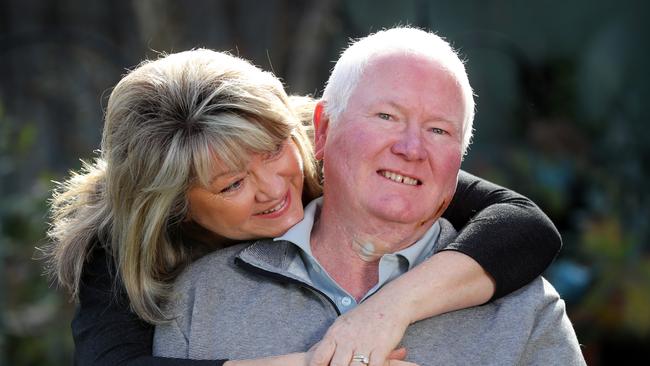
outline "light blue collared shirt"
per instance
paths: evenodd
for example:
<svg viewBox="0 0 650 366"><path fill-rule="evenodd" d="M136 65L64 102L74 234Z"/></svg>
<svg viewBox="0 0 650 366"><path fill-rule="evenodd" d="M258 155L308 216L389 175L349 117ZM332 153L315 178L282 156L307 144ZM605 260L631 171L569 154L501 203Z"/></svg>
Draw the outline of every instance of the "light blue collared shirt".
<svg viewBox="0 0 650 366"><path fill-rule="evenodd" d="M332 300L342 314L358 306L356 299L334 281L313 255L311 250L310 237L314 222L322 204L322 197L314 200L305 207L303 219L283 235L274 239L288 241L300 248L300 254L290 268L290 272L300 277L307 276L307 280L317 289L322 292ZM440 234L440 224L436 221L424 235L412 245L394 253L384 255L380 258L378 270L379 278L377 284L368 291L361 300L361 302L381 288L385 284L411 269L431 256Z"/></svg>

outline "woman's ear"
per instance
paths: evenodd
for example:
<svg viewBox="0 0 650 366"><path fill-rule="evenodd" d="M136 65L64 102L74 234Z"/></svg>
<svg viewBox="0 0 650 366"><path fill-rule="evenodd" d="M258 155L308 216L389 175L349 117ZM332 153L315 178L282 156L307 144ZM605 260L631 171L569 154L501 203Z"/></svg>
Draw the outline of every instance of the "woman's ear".
<svg viewBox="0 0 650 366"><path fill-rule="evenodd" d="M322 160L323 158L325 144L327 136L329 123L329 119L324 110L324 103L321 99L317 104L314 111L313 118L314 129L315 151L315 156L317 160Z"/></svg>

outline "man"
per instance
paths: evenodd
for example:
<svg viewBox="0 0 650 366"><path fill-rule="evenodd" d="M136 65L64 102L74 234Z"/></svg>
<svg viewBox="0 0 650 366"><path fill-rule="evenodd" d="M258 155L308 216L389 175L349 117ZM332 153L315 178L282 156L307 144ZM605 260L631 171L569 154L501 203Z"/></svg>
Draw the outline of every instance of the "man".
<svg viewBox="0 0 650 366"><path fill-rule="evenodd" d="M179 316L172 324L157 327L154 352L163 356L213 359L220 358L241 359L305 351L321 338L334 319L371 295L383 285L426 259L454 238L453 227L439 218L453 196L460 164L471 138L474 105L472 93L462 62L447 43L435 35L417 29L397 28L367 36L347 49L337 63L314 115L316 154L324 163L324 196L305 207L305 218L282 237L231 248L199 260L178 282L178 292L184 295L171 308ZM562 302L550 284L540 278L520 290L487 305L450 313L411 324L401 343L409 352L408 360L422 365L485 364L585 364ZM358 349L351 364L368 364L369 355Z"/></svg>

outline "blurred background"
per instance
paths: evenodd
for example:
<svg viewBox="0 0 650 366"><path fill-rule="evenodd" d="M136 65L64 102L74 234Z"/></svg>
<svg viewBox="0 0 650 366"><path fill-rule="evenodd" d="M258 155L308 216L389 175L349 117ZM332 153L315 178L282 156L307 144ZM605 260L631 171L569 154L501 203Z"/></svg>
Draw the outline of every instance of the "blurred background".
<svg viewBox="0 0 650 366"><path fill-rule="evenodd" d="M477 96L476 138L463 169L528 195L551 217L563 235L564 248L546 275L563 295L589 365L618 364L629 357L650 361L650 203L646 183L650 177L650 138L643 125L647 118L650 77L647 69L650 4L641 0L580 0L566 1L466 0L444 1L406 0L301 0L80 1L0 0L0 365L71 365L73 347L69 326L74 306L67 294L51 285L42 274L42 263L35 260L35 247L46 242L47 201L53 180L60 180L94 156L100 141L103 111L110 89L127 69L160 51L171 52L200 47L229 50L280 76L290 93L319 96L331 66L348 39L397 24L409 24L433 30L447 38L468 60L468 72Z"/></svg>

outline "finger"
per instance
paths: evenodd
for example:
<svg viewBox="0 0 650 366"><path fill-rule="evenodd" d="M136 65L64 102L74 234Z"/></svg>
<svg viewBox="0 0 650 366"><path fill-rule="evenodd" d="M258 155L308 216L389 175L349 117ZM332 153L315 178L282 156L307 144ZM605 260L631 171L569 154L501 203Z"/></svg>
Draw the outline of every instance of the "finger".
<svg viewBox="0 0 650 366"><path fill-rule="evenodd" d="M390 352L388 356L387 357L388 359L403 360L406 358L407 354L407 349L404 347L400 347Z"/></svg>
<svg viewBox="0 0 650 366"><path fill-rule="evenodd" d="M401 347L394 350L387 354L380 351L382 350L377 350L373 351L370 360L369 366L384 366L388 360L401 360L405 359L407 355L407 351L405 347Z"/></svg>
<svg viewBox="0 0 650 366"><path fill-rule="evenodd" d="M418 366L418 364L406 361L398 360L389 360L387 364L387 366Z"/></svg>
<svg viewBox="0 0 650 366"><path fill-rule="evenodd" d="M348 346L337 343L336 348L330 362L330 366L346 366L350 365L353 354L352 349Z"/></svg>
<svg viewBox="0 0 650 366"><path fill-rule="evenodd" d="M390 360L404 360L407 356L408 353L406 347L401 347L391 351L387 353L380 349L376 349L368 354L369 360L368 366L383 366L388 365ZM367 354L365 353L356 351L352 354Z"/></svg>
<svg viewBox="0 0 650 366"><path fill-rule="evenodd" d="M354 366L363 366L372 365L371 356L367 353L362 353L355 351L353 355L352 359L349 365ZM364 358L360 356L365 356L365 360L361 360ZM379 365L383 366L383 363Z"/></svg>
<svg viewBox="0 0 650 366"><path fill-rule="evenodd" d="M368 366L383 366L387 363L389 356L387 353L383 352L380 350L374 350L369 357L369 362Z"/></svg>
<svg viewBox="0 0 650 366"><path fill-rule="evenodd" d="M336 348L335 342L325 339L318 343L313 350L309 350L312 352L311 358L309 362L309 366L328 366Z"/></svg>

